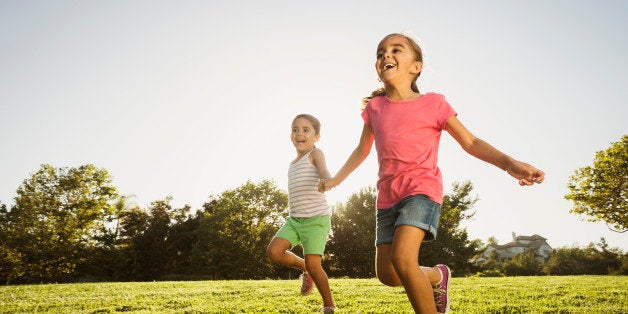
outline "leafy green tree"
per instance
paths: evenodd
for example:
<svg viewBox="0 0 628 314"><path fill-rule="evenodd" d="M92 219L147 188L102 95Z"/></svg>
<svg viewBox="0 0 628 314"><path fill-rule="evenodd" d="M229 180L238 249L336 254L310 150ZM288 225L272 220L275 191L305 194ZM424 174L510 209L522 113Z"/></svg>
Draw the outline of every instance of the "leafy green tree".
<svg viewBox="0 0 628 314"><path fill-rule="evenodd" d="M539 275L543 272L541 272L542 263L536 259L536 256L534 252L530 251L530 252L519 254L515 254L511 259L504 262L502 266L503 269L508 276L532 276Z"/></svg>
<svg viewBox="0 0 628 314"><path fill-rule="evenodd" d="M187 205L181 208L173 208L170 203L172 199L170 196L165 199L152 202L149 208L149 214L147 227L140 238L136 240L139 245L134 250L138 252L141 274L139 279L158 279L169 271L170 266L170 262L178 250L172 246L172 226L184 220L191 206Z"/></svg>
<svg viewBox="0 0 628 314"><path fill-rule="evenodd" d="M82 276L86 280L102 281L111 280L117 281L128 279L124 276L126 267L125 262L125 257L120 249L121 240L120 233L121 228L120 223L120 218L123 212L132 207L132 202L130 202L131 196L120 196L113 204L113 212L105 218L106 223L101 228L100 235L96 237L98 244L90 249L89 257L79 270Z"/></svg>
<svg viewBox="0 0 628 314"><path fill-rule="evenodd" d="M140 208L136 205L124 209L120 213L119 221L120 231L118 242L118 249L124 258L124 265L123 270L118 276L128 279L139 279L143 274L140 263L140 255L142 242L142 238L148 227L150 217L148 213Z"/></svg>
<svg viewBox="0 0 628 314"><path fill-rule="evenodd" d="M581 275L587 273L587 262L585 253L582 249L575 247L570 248L566 247L555 249L551 252L548 260L543 267L543 272L549 275Z"/></svg>
<svg viewBox="0 0 628 314"><path fill-rule="evenodd" d="M608 244L604 238L601 238L599 243L590 243L585 250L590 268L587 274L601 275L605 275L617 272L621 267L622 252L618 249L609 248Z"/></svg>
<svg viewBox="0 0 628 314"><path fill-rule="evenodd" d="M175 208L170 204L173 198L167 197L162 200L153 201L146 211L137 206L127 207L121 206L119 222L120 236L118 247L121 255L125 257L127 273L120 276L134 280L157 280L171 273L176 260L182 259L180 255L181 249L177 246L182 244L175 230L177 226L184 223L188 217L190 206L186 205L180 208Z"/></svg>
<svg viewBox="0 0 628 314"><path fill-rule="evenodd" d="M198 242L193 251L191 262L196 269L214 279L251 279L267 277L275 272L276 268L268 260L265 253L268 244L287 216L288 202L287 193L278 189L275 183L267 179L259 183L247 182L238 188L225 191L219 196L213 196L203 206L204 211L199 223L197 232Z"/></svg>
<svg viewBox="0 0 628 314"><path fill-rule="evenodd" d="M375 254L375 214L377 191L372 187L367 187L351 195L345 204L336 204L331 220L332 234L327 244L326 252L328 259L324 262L331 276L345 276L363 278L371 278L375 276L374 258Z"/></svg>
<svg viewBox="0 0 628 314"><path fill-rule="evenodd" d="M592 166L588 166L578 169L570 178L568 185L570 193L565 195L566 199L573 201L574 205L570 212L591 217L588 221L605 221L611 228L621 232L628 230L628 135L624 135L620 142L615 142L606 150L597 152Z"/></svg>
<svg viewBox="0 0 628 314"><path fill-rule="evenodd" d="M615 273L620 273L622 270L622 260L624 256L620 249L609 249L607 243L603 237L598 244L591 243L585 248L574 247L568 248L566 247L553 250L548 260L543 266L543 272L549 275L603 275Z"/></svg>
<svg viewBox="0 0 628 314"><path fill-rule="evenodd" d="M8 286L14 276L22 276L22 268L20 263L21 257L19 252L10 246L10 242L11 218L10 219L11 212L7 210L7 208L5 204L0 203L0 279L5 279L3 280Z"/></svg>
<svg viewBox="0 0 628 314"><path fill-rule="evenodd" d="M34 280L53 281L67 280L76 274L77 265L83 263L87 257L88 249L96 244L106 218L112 211L111 203L118 195L107 170L89 164L74 168L55 168L49 165L44 165L18 188L15 203L10 212L7 232L7 245L20 259L20 265L25 274Z"/></svg>
<svg viewBox="0 0 628 314"><path fill-rule="evenodd" d="M472 183L468 181L461 183L457 182L453 184L453 191L449 194L444 195L441 210L441 214L437 234L437 238L433 241L426 242L421 245L420 260L420 264L427 266L444 263L451 267L456 275L463 275L470 274L472 271L470 260L477 254L482 242L478 240L470 240L466 228L461 227L460 223L464 220L472 218L476 213L472 210L478 199L470 195L473 189Z"/></svg>

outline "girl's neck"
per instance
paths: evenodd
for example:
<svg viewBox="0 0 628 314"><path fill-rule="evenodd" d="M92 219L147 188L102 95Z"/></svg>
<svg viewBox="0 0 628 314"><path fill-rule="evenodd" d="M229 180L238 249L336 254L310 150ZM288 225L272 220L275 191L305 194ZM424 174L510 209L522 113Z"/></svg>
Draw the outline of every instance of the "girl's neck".
<svg viewBox="0 0 628 314"><path fill-rule="evenodd" d="M386 86L385 89L386 93L386 97L394 101L401 101L410 100L418 98L422 96L422 94L414 92L413 90L406 88L402 89L398 89L393 86Z"/></svg>
<svg viewBox="0 0 628 314"><path fill-rule="evenodd" d="M291 162L294 163L295 163L300 160L306 155L310 152L315 148L315 146L311 148L304 151L298 151L297 149L297 154L296 158Z"/></svg>

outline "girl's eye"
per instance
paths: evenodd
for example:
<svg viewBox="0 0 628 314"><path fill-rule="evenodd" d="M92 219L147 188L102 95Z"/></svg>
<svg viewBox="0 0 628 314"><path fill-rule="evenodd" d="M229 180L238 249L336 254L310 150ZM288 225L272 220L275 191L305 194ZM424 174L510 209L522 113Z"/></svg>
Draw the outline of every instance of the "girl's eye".
<svg viewBox="0 0 628 314"><path fill-rule="evenodd" d="M393 51L391 52L396 53L402 51L398 49L393 49Z"/></svg>
<svg viewBox="0 0 628 314"><path fill-rule="evenodd" d="M383 54L381 53L377 53L376 55L376 59L379 59L383 57Z"/></svg>

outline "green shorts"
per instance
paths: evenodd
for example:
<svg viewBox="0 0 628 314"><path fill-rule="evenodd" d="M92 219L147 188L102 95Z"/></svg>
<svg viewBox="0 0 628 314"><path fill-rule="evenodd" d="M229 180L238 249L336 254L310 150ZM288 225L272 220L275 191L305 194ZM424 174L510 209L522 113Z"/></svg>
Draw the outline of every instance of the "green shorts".
<svg viewBox="0 0 628 314"><path fill-rule="evenodd" d="M282 238L288 240L293 247L301 243L303 247L303 254L317 254L323 256L324 251L328 236L331 229L331 219L329 215L325 215L323 216L317 216L309 218L288 217L286 222L274 237Z"/></svg>

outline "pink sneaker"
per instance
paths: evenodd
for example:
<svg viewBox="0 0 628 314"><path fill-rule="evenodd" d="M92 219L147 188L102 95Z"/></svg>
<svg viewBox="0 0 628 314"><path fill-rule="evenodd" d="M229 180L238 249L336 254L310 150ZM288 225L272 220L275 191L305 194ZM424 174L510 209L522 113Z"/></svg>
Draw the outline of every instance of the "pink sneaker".
<svg viewBox="0 0 628 314"><path fill-rule="evenodd" d="M314 285L313 279L311 277L307 272L304 272L300 277L302 281L301 291L301 295L305 296L310 294L312 292Z"/></svg>
<svg viewBox="0 0 628 314"><path fill-rule="evenodd" d="M440 271L441 275L441 281L433 287L434 296L437 309L437 313L441 314L442 313L444 314L449 312L450 308L450 303L448 294L448 290L449 282L451 278L451 272L448 266L441 264L434 266Z"/></svg>

